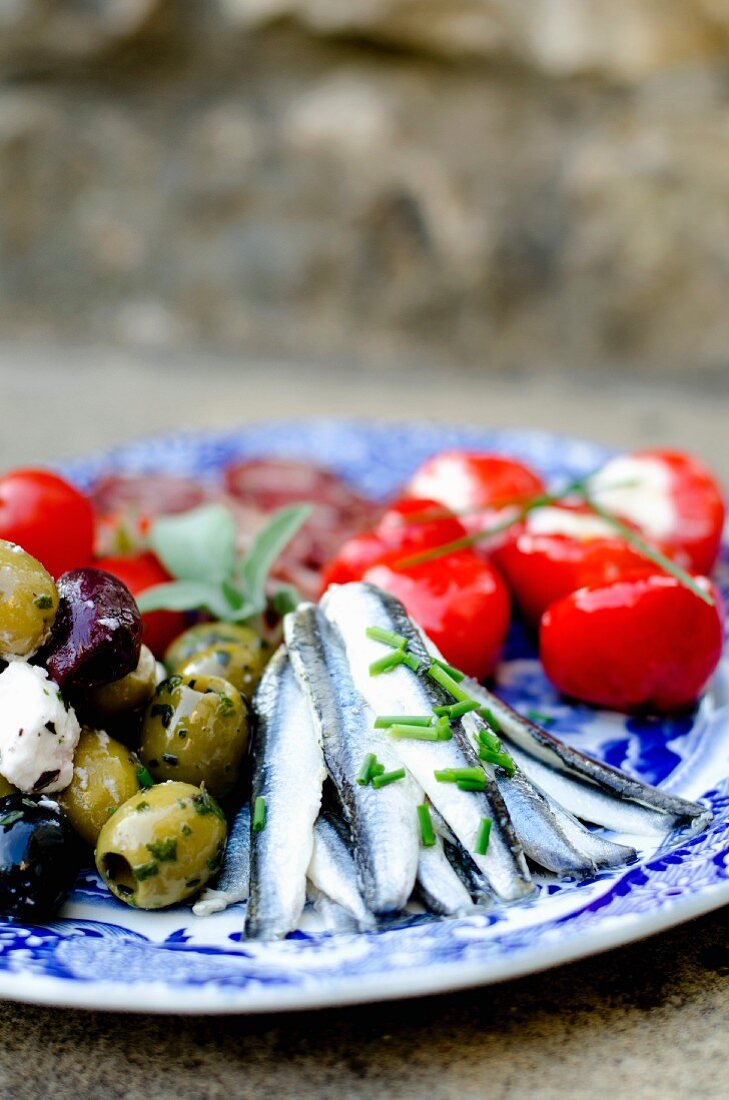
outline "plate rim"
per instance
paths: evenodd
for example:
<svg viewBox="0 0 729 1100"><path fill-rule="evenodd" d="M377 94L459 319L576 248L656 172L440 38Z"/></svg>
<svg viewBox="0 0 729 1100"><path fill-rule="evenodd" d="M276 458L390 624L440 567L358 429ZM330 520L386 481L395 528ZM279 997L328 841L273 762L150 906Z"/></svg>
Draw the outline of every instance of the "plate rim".
<svg viewBox="0 0 729 1100"><path fill-rule="evenodd" d="M248 1015L260 1013L304 1011L435 995L506 982L626 946L716 910L729 903L729 880L716 882L650 910L620 916L602 926L578 930L556 942L541 943L481 961L427 962L416 971L406 969L358 975L355 983L337 977L313 986L268 987L253 983L227 989L215 984L187 988L160 982L131 984L94 979L83 981L10 970L0 970L0 998L19 1003L84 1010L163 1015ZM363 431L385 428L409 433L462 431L483 436L528 439L532 446L559 444L587 448L607 455L617 449L601 442L539 428L526 428L423 419L338 417L301 417L293 418L267 418L227 427L179 430L136 437L104 449L94 450L47 464L73 478L74 469L120 461L146 445L163 447L181 439L193 444L232 442L267 428L278 431L303 427ZM0 930L13 927L13 922L0 919Z"/></svg>

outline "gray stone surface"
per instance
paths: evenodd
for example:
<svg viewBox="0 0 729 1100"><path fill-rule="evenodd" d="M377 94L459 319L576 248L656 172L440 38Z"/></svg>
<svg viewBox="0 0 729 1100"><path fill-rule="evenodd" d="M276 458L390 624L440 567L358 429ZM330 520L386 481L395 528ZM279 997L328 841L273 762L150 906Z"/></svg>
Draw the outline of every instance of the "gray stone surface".
<svg viewBox="0 0 729 1100"><path fill-rule="evenodd" d="M499 0L190 0L183 4L153 0L7 1L0 14L0 326L4 332L172 350L194 344L236 353L359 359L367 367L433 362L504 374L539 360L545 369L622 370L705 376L726 371L729 342L729 167L726 3L574 0L536 4Z"/></svg>
<svg viewBox="0 0 729 1100"><path fill-rule="evenodd" d="M397 1098L539 1100L720 1100L726 1095L726 1031L729 1018L729 957L726 909L634 946L504 985L422 1000L275 1017L204 1019L154 1018L0 1004L0 1097L17 1100L219 1100L387 1097ZM99 349L19 349L0 344L0 389L6 414L0 439L0 466L45 461L151 431L234 424L277 415L348 414L422 417L569 431L623 447L661 442L695 448L727 478L729 471L725 390L708 393L604 381L587 386L565 377L547 382L532 375L501 382L422 371L391 375L204 357L152 357Z"/></svg>

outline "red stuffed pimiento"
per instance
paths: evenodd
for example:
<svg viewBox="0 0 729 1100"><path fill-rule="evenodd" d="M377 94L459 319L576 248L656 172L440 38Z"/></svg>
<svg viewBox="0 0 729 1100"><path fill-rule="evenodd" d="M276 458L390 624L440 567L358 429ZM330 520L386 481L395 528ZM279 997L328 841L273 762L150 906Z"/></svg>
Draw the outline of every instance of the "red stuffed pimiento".
<svg viewBox="0 0 729 1100"><path fill-rule="evenodd" d="M607 463L589 482L590 493L602 506L633 523L652 541L660 544L685 567L702 574L708 574L715 564L720 546L725 514L725 509L721 491L715 479L705 465L692 455L672 450L652 449L618 457Z"/></svg>
<svg viewBox="0 0 729 1100"><path fill-rule="evenodd" d="M405 558L460 539L468 533L456 517L435 500L407 498L389 505L372 531L351 538L342 545L336 555L324 568L322 575L322 591L332 583L344 583L361 579L369 568L380 561L392 561Z"/></svg>
<svg viewBox="0 0 729 1100"><path fill-rule="evenodd" d="M456 512L466 528L472 532L483 531L499 523L506 515L505 509L521 504L545 491L545 485L539 476L525 464L513 459L494 454L454 450L439 453L424 462L406 485L404 494L408 496L433 499ZM486 550L487 542L479 549Z"/></svg>
<svg viewBox="0 0 729 1100"><path fill-rule="evenodd" d="M512 531L510 537L494 556L494 560L503 573L527 621L536 625L549 605L581 587L609 583L637 572L653 571L654 567L604 520L582 508L555 506L537 510L532 513Z"/></svg>
<svg viewBox="0 0 729 1100"><path fill-rule="evenodd" d="M499 656L509 625L510 601L507 587L496 570L470 550L453 552L441 558L403 570L386 563L375 565L366 572L363 579L393 594L402 601L409 615L421 626L449 663L478 679L484 679L492 673Z"/></svg>
<svg viewBox="0 0 729 1100"><path fill-rule="evenodd" d="M611 584L582 588L551 605L542 617L540 632L540 654L546 673L555 686L566 695L599 706L626 711L667 712L688 708L696 701L719 662L722 650L723 633L718 594L705 577L697 582L714 597L715 605L709 605L672 575L653 573L621 580Z"/></svg>

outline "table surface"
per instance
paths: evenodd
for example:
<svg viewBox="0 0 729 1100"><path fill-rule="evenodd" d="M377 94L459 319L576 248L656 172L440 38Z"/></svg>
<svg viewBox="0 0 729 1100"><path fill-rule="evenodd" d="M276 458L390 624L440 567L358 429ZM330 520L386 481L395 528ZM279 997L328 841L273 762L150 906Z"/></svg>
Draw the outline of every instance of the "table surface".
<svg viewBox="0 0 729 1100"><path fill-rule="evenodd" d="M641 943L549 972L494 987L414 1001L278 1016L183 1019L77 1012L0 1003L0 1096L23 1100L93 1097L97 1100L203 1100L279 1096L281 1100L329 1097L519 1098L528 1096L559 1100L586 1097L712 1100L726 1095L725 1029L729 1020L729 962L726 909ZM312 415L414 417L497 426L537 427L587 437L618 446L673 445L697 450L727 481L729 462L725 392L701 393L612 380L588 384L575 379L526 374L497 381L471 375L367 372L354 369L230 361L189 354L175 358L95 349L45 350L0 346L0 385L6 411L0 443L0 467L43 462L166 429L227 426L272 417Z"/></svg>

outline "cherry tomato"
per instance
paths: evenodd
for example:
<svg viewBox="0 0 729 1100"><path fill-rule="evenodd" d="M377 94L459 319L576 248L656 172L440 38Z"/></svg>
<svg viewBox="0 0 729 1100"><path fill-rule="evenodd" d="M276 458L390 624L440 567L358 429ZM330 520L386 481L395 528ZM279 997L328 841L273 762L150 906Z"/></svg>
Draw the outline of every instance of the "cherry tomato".
<svg viewBox="0 0 729 1100"><path fill-rule="evenodd" d="M344 543L334 558L325 566L322 577L322 591L330 584L359 580L371 566L381 561L392 561L452 542L468 534L463 525L441 503L426 499L406 498L389 505L372 532L353 537Z"/></svg>
<svg viewBox="0 0 729 1100"><path fill-rule="evenodd" d="M521 503L545 491L544 484L538 475L522 462L497 455L454 450L440 453L427 460L415 473L406 487L405 495L433 499L459 513L464 526L470 531L483 531L499 522L508 506Z"/></svg>
<svg viewBox="0 0 729 1100"><path fill-rule="evenodd" d="M54 577L71 569L87 565L91 557L93 544L93 514L90 502L79 490L56 474L43 470L27 469L13 471L0 478L0 537L16 543L39 560Z"/></svg>
<svg viewBox="0 0 729 1100"><path fill-rule="evenodd" d="M599 502L619 515L633 521L649 538L669 549L681 565L700 573L709 573L714 565L719 551L725 515L724 503L720 487L706 466L693 456L679 451L653 449L619 457L607 463L590 481L593 494Z"/></svg>
<svg viewBox="0 0 729 1100"><path fill-rule="evenodd" d="M154 554L150 552L142 552L132 555L101 558L94 562L95 567L111 573L124 583L135 598L147 589L159 584L166 583L172 579ZM149 647L157 658L161 659L169 644L185 629L187 623L184 613L174 611L155 611L142 614L143 630L142 641Z"/></svg>
<svg viewBox="0 0 729 1100"><path fill-rule="evenodd" d="M546 673L562 693L598 706L627 711L671 712L694 704L718 664L722 650L723 633L718 594L705 578L699 581L714 596L715 606L708 605L671 575L653 574L580 589L550 606L542 617L540 632L540 654Z"/></svg>
<svg viewBox="0 0 729 1100"><path fill-rule="evenodd" d="M510 604L507 588L497 571L471 551L467 550L452 553L439 559L411 567L407 571L395 569L391 564L381 563L369 569L362 578L399 597L414 620L421 626L440 650L447 661L467 674L480 679L486 678L494 669L508 628Z"/></svg>
<svg viewBox="0 0 729 1100"><path fill-rule="evenodd" d="M527 621L536 625L549 605L579 588L608 583L634 573L655 572L655 567L637 552L602 519L580 509L551 507L535 511L512 534L509 540L494 554L494 560L505 576Z"/></svg>

